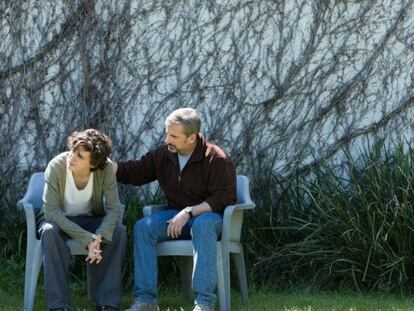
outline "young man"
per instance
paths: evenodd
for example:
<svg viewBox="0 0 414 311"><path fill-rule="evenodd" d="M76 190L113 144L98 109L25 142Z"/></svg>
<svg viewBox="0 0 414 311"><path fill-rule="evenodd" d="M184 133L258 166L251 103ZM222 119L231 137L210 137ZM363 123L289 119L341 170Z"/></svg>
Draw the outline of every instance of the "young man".
<svg viewBox="0 0 414 311"><path fill-rule="evenodd" d="M45 172L45 187L43 196L44 208L44 220L41 224L39 231L43 253L44 269L44 284L47 303L49 310L68 310L70 303L68 283L68 270L70 258L70 251L65 242L69 238L76 240L90 252L87 257L88 283L89 297L96 302L96 310L119 310L118 306L121 296L121 273L126 247L126 231L124 226L119 224L119 219L121 211L115 175L108 157L112 150L112 142L105 134L93 129L89 129L82 132L76 132L69 136L68 141L69 152L64 152L50 161Z"/></svg>
<svg viewBox="0 0 414 311"><path fill-rule="evenodd" d="M217 146L206 141L200 133L201 120L196 110L189 108L181 108L171 113L166 120L166 144L149 152L140 159L115 163L114 167L117 172L117 180L125 184L142 185L157 180L167 199L168 209L164 211L143 218L137 221L134 228L134 247L135 285L133 295L135 301L129 311L157 310L157 242L172 239L192 239L193 248L195 253L192 286L196 295L194 310L213 310L216 299L215 291L217 282L216 269L216 243L222 231L222 215L226 206L236 201L236 175L234 166L225 153Z"/></svg>

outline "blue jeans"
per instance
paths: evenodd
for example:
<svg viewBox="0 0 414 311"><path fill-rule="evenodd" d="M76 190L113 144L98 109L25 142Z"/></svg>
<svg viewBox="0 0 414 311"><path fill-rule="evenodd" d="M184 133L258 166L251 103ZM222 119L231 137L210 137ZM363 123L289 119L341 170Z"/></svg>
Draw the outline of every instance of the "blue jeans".
<svg viewBox="0 0 414 311"><path fill-rule="evenodd" d="M220 236L222 228L222 215L214 212L207 212L192 218L189 221L183 228L181 234L178 239L192 239L194 259L193 271L192 288L196 295L195 301L200 304L214 305L216 298L215 290L217 283L216 261L217 253L217 241ZM170 209L144 217L136 222L134 228L134 249L135 283L133 294L136 301L150 303L158 303L157 296L157 243L172 239L167 236L167 221L173 218L180 211Z"/></svg>

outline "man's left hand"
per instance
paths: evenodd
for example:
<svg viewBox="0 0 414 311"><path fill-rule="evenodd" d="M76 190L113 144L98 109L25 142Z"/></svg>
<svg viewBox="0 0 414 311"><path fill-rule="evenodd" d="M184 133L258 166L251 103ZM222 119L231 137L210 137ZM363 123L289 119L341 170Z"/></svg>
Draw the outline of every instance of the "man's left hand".
<svg viewBox="0 0 414 311"><path fill-rule="evenodd" d="M189 220L190 216L183 210L180 211L180 212L171 219L167 221L169 225L168 224L167 231L167 235L171 238L178 238L181 233L182 229L184 226Z"/></svg>

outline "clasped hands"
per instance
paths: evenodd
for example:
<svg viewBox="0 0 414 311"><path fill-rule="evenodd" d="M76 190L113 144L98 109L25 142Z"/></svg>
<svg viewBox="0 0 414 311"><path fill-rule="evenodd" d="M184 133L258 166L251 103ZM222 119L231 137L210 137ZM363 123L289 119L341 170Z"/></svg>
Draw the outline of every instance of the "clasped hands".
<svg viewBox="0 0 414 311"><path fill-rule="evenodd" d="M102 242L102 238L100 234L97 235L93 234L92 236L94 240L94 241L88 244L88 255L85 260L91 264L95 262L96 262L97 265L102 259L102 254L101 256L102 251L100 248L100 243Z"/></svg>

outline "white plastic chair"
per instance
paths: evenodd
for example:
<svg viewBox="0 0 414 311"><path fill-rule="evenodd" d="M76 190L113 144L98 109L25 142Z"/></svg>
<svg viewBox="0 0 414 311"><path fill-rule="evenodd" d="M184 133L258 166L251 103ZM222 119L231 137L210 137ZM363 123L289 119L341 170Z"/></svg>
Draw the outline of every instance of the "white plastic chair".
<svg viewBox="0 0 414 311"><path fill-rule="evenodd" d="M227 206L224 212L221 240L217 242L217 266L218 284L219 306L221 311L227 311L231 310L230 288L230 265L229 254L233 258L237 271L242 299L244 303L248 304L248 292L246 272L242 246L240 242L242 222L244 210L253 209L255 206L250 197L249 188L249 179L245 176L237 175L237 202L233 205ZM191 240L175 240L158 243L158 256L179 256L182 285L186 298L191 299L193 295L191 287L193 260L193 252ZM146 216L163 210L167 206L159 205L144 206L143 214Z"/></svg>
<svg viewBox="0 0 414 311"><path fill-rule="evenodd" d="M41 210L43 203L42 198L45 181L44 181L44 172L33 173L30 179L28 187L24 198L18 201L17 205L20 209L24 209L26 215L27 229L27 240L26 259L25 278L24 301L24 305L25 311L32 311L33 307L37 283L39 273L42 263L42 253L40 241L37 237L36 233L35 214L35 210ZM87 250L80 245L76 240L69 239L66 243L70 249L72 255L86 255L88 254ZM124 209L124 205L121 205L121 213L120 222L122 221Z"/></svg>

